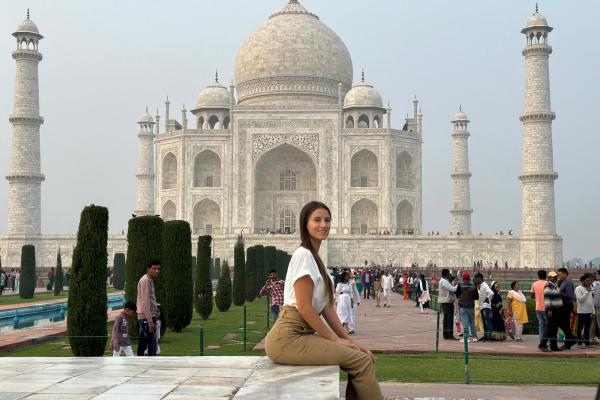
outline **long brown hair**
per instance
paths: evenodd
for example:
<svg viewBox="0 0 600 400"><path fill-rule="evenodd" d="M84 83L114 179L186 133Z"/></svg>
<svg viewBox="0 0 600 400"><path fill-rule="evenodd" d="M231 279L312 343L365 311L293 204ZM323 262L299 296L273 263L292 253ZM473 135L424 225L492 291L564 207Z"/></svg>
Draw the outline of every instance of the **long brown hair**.
<svg viewBox="0 0 600 400"><path fill-rule="evenodd" d="M311 201L302 208L299 219L301 243L302 246L310 251L316 262L324 282L326 292L329 300L329 304L333 304L333 286L323 262L315 248L313 246L310 240L310 236L307 227L309 218L314 211L320 209L325 209L331 217L331 211L323 202Z"/></svg>

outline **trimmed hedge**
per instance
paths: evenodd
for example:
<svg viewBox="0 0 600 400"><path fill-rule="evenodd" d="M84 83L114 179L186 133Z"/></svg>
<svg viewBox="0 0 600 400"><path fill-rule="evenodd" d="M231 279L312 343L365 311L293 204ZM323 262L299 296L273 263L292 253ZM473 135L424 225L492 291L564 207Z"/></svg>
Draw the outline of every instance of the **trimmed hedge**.
<svg viewBox="0 0 600 400"><path fill-rule="evenodd" d="M194 299L196 311L200 316L204 320L208 319L213 310L213 294L212 283L210 277L211 253L211 243L212 239L210 235L205 235L198 238L197 266L198 274L196 284L194 291Z"/></svg>
<svg viewBox="0 0 600 400"><path fill-rule="evenodd" d="M246 271L245 269L246 278L245 297L246 301L251 302L255 299L257 295L256 284L256 276L257 250L256 246L247 248Z"/></svg>
<svg viewBox="0 0 600 400"><path fill-rule="evenodd" d="M263 275L260 280L260 282L264 282L267 276L272 269L277 269L276 258L277 249L273 246L266 246L264 251L264 255L265 261Z"/></svg>
<svg viewBox="0 0 600 400"><path fill-rule="evenodd" d="M107 340L107 289L106 284L108 227L109 213L107 208L99 206L92 205L84 208L81 215L77 238L77 243L74 250L71 272L71 280L68 295L68 306L67 325L69 340L72 352L76 356L103 356Z"/></svg>
<svg viewBox="0 0 600 400"><path fill-rule="evenodd" d="M128 240L126 267L126 275L125 296L127 301L137 302L137 286L140 278L147 273L147 265L154 260L161 260L163 245L164 222L160 217L152 216L141 216L130 219L128 223L127 242ZM165 309L162 277L159 276L154 282L156 298L158 303ZM136 313L132 317L128 319L129 334L133 337L139 336L139 331ZM161 326L161 335L163 330L167 326Z"/></svg>
<svg viewBox="0 0 600 400"><path fill-rule="evenodd" d="M165 283L167 300L166 307L163 305L163 311L168 317L167 321L168 327L176 332L180 332L191 323L193 308L192 300L193 298L192 268L191 264L192 260L191 230L188 222L176 220L167 222L164 224L164 233L163 248L161 266L161 274Z"/></svg>
<svg viewBox="0 0 600 400"><path fill-rule="evenodd" d="M246 285L245 272L245 253L243 236L239 234L234 249L234 266L233 289L232 293L233 297L233 303L237 306L243 305L245 301L245 289Z"/></svg>
<svg viewBox="0 0 600 400"><path fill-rule="evenodd" d="M254 276L255 282L255 294L256 296L262 287L262 282L264 281L265 273L265 265L266 261L265 254L265 247L262 245L256 245L256 258L254 272L255 272Z"/></svg>
<svg viewBox="0 0 600 400"><path fill-rule="evenodd" d="M218 286L216 292L215 302L218 309L222 312L228 311L231 306L232 302L232 287L228 262L225 260L223 263L223 267L219 279Z"/></svg>
<svg viewBox="0 0 600 400"><path fill-rule="evenodd" d="M22 299L30 299L34 297L36 282L36 268L35 247L32 245L23 245L21 252L21 277L19 293Z"/></svg>
<svg viewBox="0 0 600 400"><path fill-rule="evenodd" d="M64 272L63 274L62 263L61 254L59 248L57 255L57 259L54 278L54 295L57 296L62 292L63 288Z"/></svg>
<svg viewBox="0 0 600 400"><path fill-rule="evenodd" d="M125 287L126 275L125 270L126 258L124 253L117 253L114 255L113 266L113 287L118 290L123 290Z"/></svg>

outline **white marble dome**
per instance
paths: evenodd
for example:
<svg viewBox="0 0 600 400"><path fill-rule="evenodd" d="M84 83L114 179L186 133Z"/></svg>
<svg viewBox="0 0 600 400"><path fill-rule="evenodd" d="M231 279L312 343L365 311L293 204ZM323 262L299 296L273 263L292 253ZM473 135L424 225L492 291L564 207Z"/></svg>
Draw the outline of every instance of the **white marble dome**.
<svg viewBox="0 0 600 400"><path fill-rule="evenodd" d="M38 26L29 19L25 19L20 23L15 32L16 33L32 33L40 35L39 34Z"/></svg>
<svg viewBox="0 0 600 400"><path fill-rule="evenodd" d="M377 90L371 85L363 81L354 86L345 96L343 107L344 109L353 108L383 108L383 101L381 96Z"/></svg>
<svg viewBox="0 0 600 400"><path fill-rule="evenodd" d="M148 109L146 109L146 111L139 117L138 122L139 123L152 123L154 122L153 118L148 111Z"/></svg>
<svg viewBox="0 0 600 400"><path fill-rule="evenodd" d="M353 73L351 57L344 43L337 34L319 20L317 16L309 12L295 0L291 0L282 10L274 14L256 31L250 35L239 51L235 65L235 79L240 104L271 104L283 101L298 100L306 102L334 104L338 102L338 84L343 83L343 94L351 87Z"/></svg>
<svg viewBox="0 0 600 400"><path fill-rule="evenodd" d="M452 122L459 122L464 121L469 122L468 118L466 114L467 113L462 112L462 110L461 110L455 114L453 119Z"/></svg>
<svg viewBox="0 0 600 400"><path fill-rule="evenodd" d="M212 84L207 87L198 95L196 103L196 109L205 108L219 109L223 108L228 109L230 108L230 95L228 89L216 80Z"/></svg>
<svg viewBox="0 0 600 400"><path fill-rule="evenodd" d="M527 24L527 28L542 27L548 27L548 23L545 17L540 14L536 12L528 19Z"/></svg>

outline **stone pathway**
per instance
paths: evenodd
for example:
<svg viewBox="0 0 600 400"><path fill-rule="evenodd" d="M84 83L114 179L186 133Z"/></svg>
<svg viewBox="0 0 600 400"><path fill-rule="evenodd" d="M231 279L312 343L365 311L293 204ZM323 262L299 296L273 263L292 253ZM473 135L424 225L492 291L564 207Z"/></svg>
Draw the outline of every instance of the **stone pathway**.
<svg viewBox="0 0 600 400"><path fill-rule="evenodd" d="M400 294L392 293L391 308L375 307L375 300L363 300L357 311L357 324L354 339L374 352L385 353L423 353L435 351L436 337L436 312L430 309L428 314L421 314L414 301L405 301ZM542 353L537 348L538 335L524 335L523 342L515 342L509 339L503 342L485 343L469 343L469 352L475 354L495 354L525 356L556 357L600 357L600 347L583 350L574 347L570 350L557 353ZM441 329L442 320L440 318L440 330L439 351L464 353L464 344L457 341L442 340ZM264 351L264 340L253 349L259 351Z"/></svg>
<svg viewBox="0 0 600 400"><path fill-rule="evenodd" d="M34 399L55 400L87 399L108 400L183 400L194 399L203 400L232 399L247 400L280 399L285 398L319 400L339 398L339 369L335 367L297 367L277 366L265 357L149 357L119 358L107 357L37 358L0 358L0 381L2 385L0 400Z"/></svg>

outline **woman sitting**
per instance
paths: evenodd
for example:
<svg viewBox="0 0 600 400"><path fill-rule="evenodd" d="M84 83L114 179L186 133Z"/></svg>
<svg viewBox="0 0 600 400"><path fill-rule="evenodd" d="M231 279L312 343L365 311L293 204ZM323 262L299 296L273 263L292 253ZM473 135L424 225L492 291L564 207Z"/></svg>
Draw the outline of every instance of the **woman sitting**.
<svg viewBox="0 0 600 400"><path fill-rule="evenodd" d="M338 365L349 374L346 389L346 399L378 400L384 398L376 380L374 357L370 351L352 340L341 323L333 307L333 286L318 252L322 241L328 237L331 224L331 212L325 204L313 201L304 206L300 214L300 224L301 245L294 253L289 265L285 283L283 311L266 337L265 350L268 357L276 363L290 365Z"/></svg>

